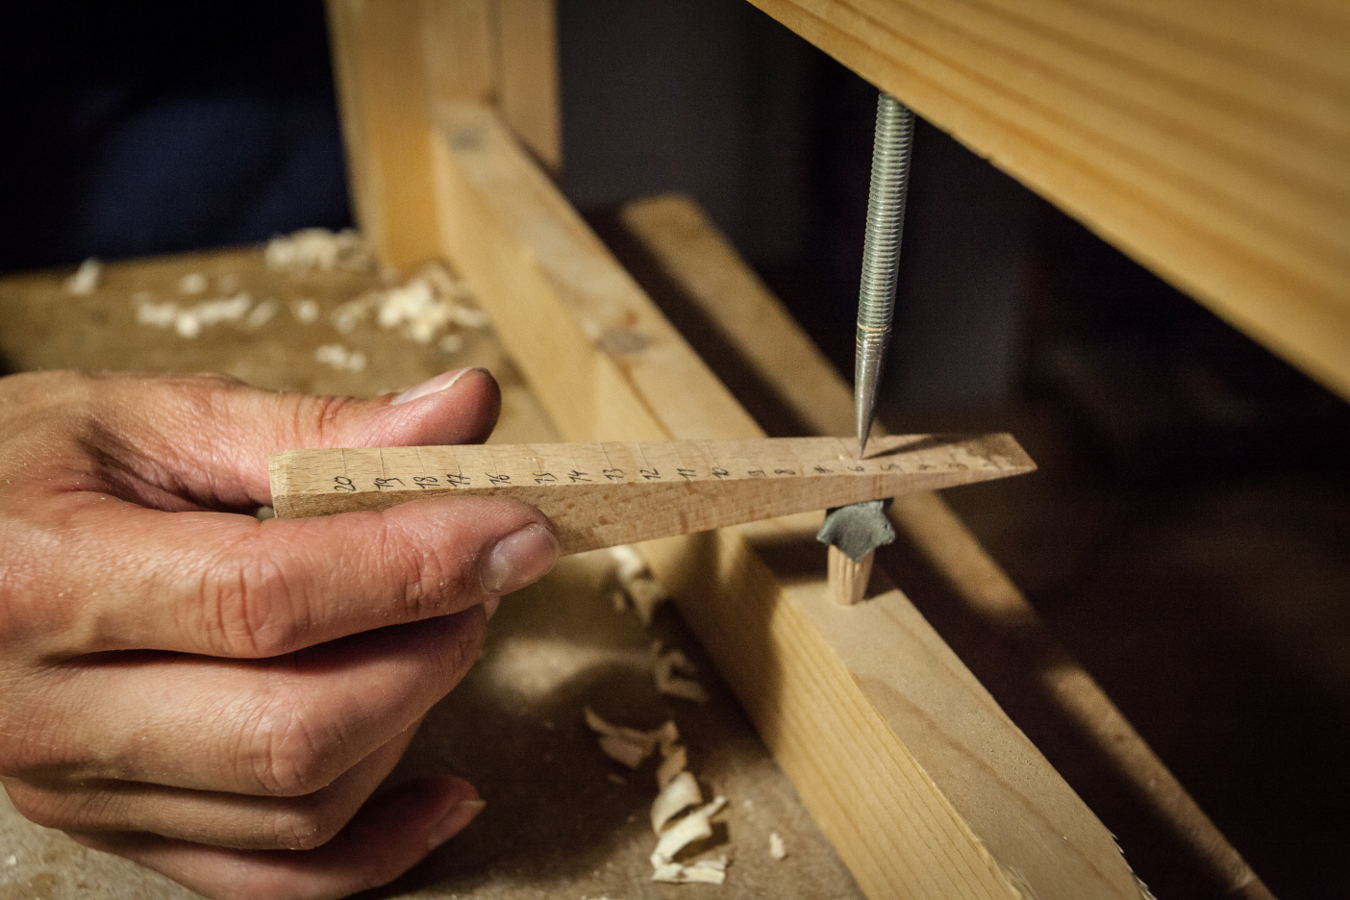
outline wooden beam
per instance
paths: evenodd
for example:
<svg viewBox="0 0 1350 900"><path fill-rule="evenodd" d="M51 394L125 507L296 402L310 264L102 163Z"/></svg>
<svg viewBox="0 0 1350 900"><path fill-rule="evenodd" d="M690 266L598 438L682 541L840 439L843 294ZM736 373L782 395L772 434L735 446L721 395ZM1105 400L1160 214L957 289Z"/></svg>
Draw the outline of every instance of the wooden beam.
<svg viewBox="0 0 1350 900"><path fill-rule="evenodd" d="M1274 900L1267 888L1099 686L1048 631L1028 601L938 494L909 495L891 506L891 518L901 536L947 578L947 588L936 601L961 611L989 635L988 642L1019 659L1015 666L995 663L1000 675L995 695L1029 698L1042 709L1037 718L1057 723L1051 734L1060 757L1094 754L1100 779L1112 781L1104 790L1137 796L1141 830L1167 836L1154 841L1159 853L1189 859L1195 882L1212 885L1215 894L1257 900ZM620 211L620 221L658 272L679 290L679 296L716 336L716 343L726 356L730 347L747 373L773 399L764 406L776 414L787 413L788 427L845 435L853 425L850 387L692 199L672 195L630 203ZM906 574L891 569L891 576L903 582Z"/></svg>
<svg viewBox="0 0 1350 900"><path fill-rule="evenodd" d="M1141 890L1109 834L898 591L843 609L826 596L824 549L813 539L818 515L644 544L642 552L679 604L812 813L870 898L1140 898ZM561 431L572 439L754 438L763 434L626 274L489 111L468 105L448 105L435 155L444 252L472 283L519 365ZM786 561L797 574L774 574L766 559Z"/></svg>
<svg viewBox="0 0 1350 900"><path fill-rule="evenodd" d="M548 169L555 172L562 162L554 8L552 0L326 0L335 73L349 172L350 191L356 220L382 263L403 268L439 255L430 164L431 107L446 100L467 100L498 105L508 123Z"/></svg>
<svg viewBox="0 0 1350 900"><path fill-rule="evenodd" d="M1341 2L1260 0L1236 6L1214 0L1115 0L1086 4L1072 0L993 0L981 3L938 0L751 0L760 8L1079 219L1107 239L1341 395L1350 398L1350 52L1350 10Z"/></svg>

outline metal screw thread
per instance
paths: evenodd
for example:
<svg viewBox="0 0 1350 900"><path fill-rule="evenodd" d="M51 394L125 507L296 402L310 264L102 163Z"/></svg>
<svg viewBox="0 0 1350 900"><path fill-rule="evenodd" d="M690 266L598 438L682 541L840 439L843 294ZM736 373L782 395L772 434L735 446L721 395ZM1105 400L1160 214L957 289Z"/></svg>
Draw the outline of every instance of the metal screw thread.
<svg viewBox="0 0 1350 900"><path fill-rule="evenodd" d="M878 103L857 319L855 382L855 403L859 445L858 456L862 457L874 414L877 389L892 326L896 281L906 201L914 118L913 113L889 93L880 92Z"/></svg>

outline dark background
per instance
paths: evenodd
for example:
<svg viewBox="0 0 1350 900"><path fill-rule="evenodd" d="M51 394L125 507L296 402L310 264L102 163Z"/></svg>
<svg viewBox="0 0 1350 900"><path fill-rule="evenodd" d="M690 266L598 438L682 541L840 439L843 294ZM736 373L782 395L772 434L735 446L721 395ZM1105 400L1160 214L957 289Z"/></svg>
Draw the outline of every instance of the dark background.
<svg viewBox="0 0 1350 900"><path fill-rule="evenodd" d="M1014 430L1043 468L1014 487L954 493L952 499L1050 623L1280 897L1322 899L1350 892L1350 407L1248 340L936 129L919 123L885 414L894 429L984 427ZM253 242L303 226L351 224L321 3L244 1L227 4L26 4L9 9L0 39L0 272ZM850 360L875 90L740 0L559 0L566 192L583 211L670 189L695 195L846 373ZM1195 895L1162 861L1131 858L1161 897ZM1131 850L1129 825L1110 819L1111 797L1087 797Z"/></svg>

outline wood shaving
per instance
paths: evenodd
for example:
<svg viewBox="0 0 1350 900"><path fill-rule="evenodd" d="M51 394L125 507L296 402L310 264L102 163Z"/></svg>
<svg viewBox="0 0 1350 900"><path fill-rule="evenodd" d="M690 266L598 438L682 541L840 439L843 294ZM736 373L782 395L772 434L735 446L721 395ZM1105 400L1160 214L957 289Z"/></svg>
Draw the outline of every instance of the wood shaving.
<svg viewBox="0 0 1350 900"><path fill-rule="evenodd" d="M706 691L696 680L682 676L695 674L697 670L682 651L675 649L662 653L659 640L653 644L652 650L654 658L653 674L657 690L666 695L675 696L705 704L709 699Z"/></svg>
<svg viewBox="0 0 1350 900"><path fill-rule="evenodd" d="M250 311L243 322L246 329L253 330L260 329L273 319L279 306L275 300L268 298L261 302Z"/></svg>
<svg viewBox="0 0 1350 900"><path fill-rule="evenodd" d="M674 725L670 722L655 730L646 731L610 724L586 707L583 712L586 723L591 730L600 735L599 742L602 751L614 759L634 769L638 768L646 758L653 753L662 739Z"/></svg>
<svg viewBox="0 0 1350 900"><path fill-rule="evenodd" d="M673 746L668 753L663 750L663 759L657 770L656 777L659 790L665 788L671 780L677 777L687 766L687 750L682 746Z"/></svg>
<svg viewBox="0 0 1350 900"><path fill-rule="evenodd" d="M663 832L650 858L654 868L658 869L671 863L678 854L688 846L712 836L711 817L721 810L727 801L722 797L718 797L709 803L689 813Z"/></svg>
<svg viewBox="0 0 1350 900"><path fill-rule="evenodd" d="M632 545L619 545L609 548L609 553L617 566L617 577L620 583L648 574L647 565Z"/></svg>
<svg viewBox="0 0 1350 900"><path fill-rule="evenodd" d="M318 320L320 309L318 302L312 299L301 299L291 304L291 312L295 319L305 324L310 324Z"/></svg>
<svg viewBox="0 0 1350 900"><path fill-rule="evenodd" d="M313 269L331 271L338 268L360 272L372 272L375 267L373 256L358 233L350 228L336 233L323 228L305 228L286 236L277 236L268 242L265 252L265 262L269 269L303 272Z"/></svg>
<svg viewBox="0 0 1350 900"><path fill-rule="evenodd" d="M180 293L187 295L196 295L204 293L209 285L207 276L199 271L184 275L177 283L177 288Z"/></svg>
<svg viewBox="0 0 1350 900"><path fill-rule="evenodd" d="M98 259L91 257L82 262L75 272L65 281L63 286L65 291L70 294L80 296L87 296L92 294L100 284L103 269L103 265Z"/></svg>
<svg viewBox="0 0 1350 900"><path fill-rule="evenodd" d="M640 766L650 753L637 744L615 735L601 735L598 740L601 750L609 757L635 770Z"/></svg>
<svg viewBox="0 0 1350 900"><path fill-rule="evenodd" d="M774 832L769 835L769 850L770 856L776 860L784 860L788 854L782 837L778 833Z"/></svg>
<svg viewBox="0 0 1350 900"><path fill-rule="evenodd" d="M137 308L137 323L163 328L172 328L182 337L190 339L199 336L203 329L224 322L239 322L245 318L253 307L253 298L246 292L241 292L233 297L204 301L190 308L181 308L175 303L141 302ZM270 319L275 307L274 303L260 324Z"/></svg>
<svg viewBox="0 0 1350 900"><path fill-rule="evenodd" d="M725 881L726 867L730 861L724 856L696 861L688 865L673 863L657 867L652 877L653 881L669 883L706 883L722 885Z"/></svg>
<svg viewBox="0 0 1350 900"><path fill-rule="evenodd" d="M644 625L650 626L656 607L670 597L651 574L644 560L631 545L618 545L608 550L616 565L616 577L620 586Z"/></svg>
<svg viewBox="0 0 1350 900"><path fill-rule="evenodd" d="M702 793L693 775L686 771L681 771L666 784L652 804L650 818L653 830L660 837L670 821L690 807L698 806L703 800Z"/></svg>
<svg viewBox="0 0 1350 900"><path fill-rule="evenodd" d="M338 305L332 312L330 317L333 325L340 333L349 334L369 315L372 304L372 294L365 294Z"/></svg>
<svg viewBox="0 0 1350 900"><path fill-rule="evenodd" d="M327 364L338 370L361 371L365 369L367 361L365 354L359 351L350 351L341 344L330 344L321 346L315 350L314 358L318 362Z"/></svg>

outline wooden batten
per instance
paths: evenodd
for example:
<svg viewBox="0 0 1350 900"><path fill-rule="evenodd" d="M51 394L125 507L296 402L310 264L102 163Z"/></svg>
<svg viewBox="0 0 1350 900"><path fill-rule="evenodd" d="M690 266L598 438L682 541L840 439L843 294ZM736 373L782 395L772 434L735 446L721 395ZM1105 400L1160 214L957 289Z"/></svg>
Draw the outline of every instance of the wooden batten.
<svg viewBox="0 0 1350 900"><path fill-rule="evenodd" d="M818 514L644 544L641 551L668 588L819 823L870 897L1140 898L1140 889L1109 834L897 590L844 610L826 596L824 548L814 540ZM763 434L617 263L489 110L464 104L446 104L434 156L441 235L446 255L471 283L518 364L557 425L570 440L751 438ZM814 553L805 575L784 581L765 562L776 554L799 561Z"/></svg>
<svg viewBox="0 0 1350 900"><path fill-rule="evenodd" d="M1207 0L1123 0L1089 5L1067 0L1000 1L978 4L915 0L751 0L757 6L945 130L1342 396L1350 397L1350 52L1350 15L1345 4L1324 0L1295 3L1264 0L1238 5Z"/></svg>

